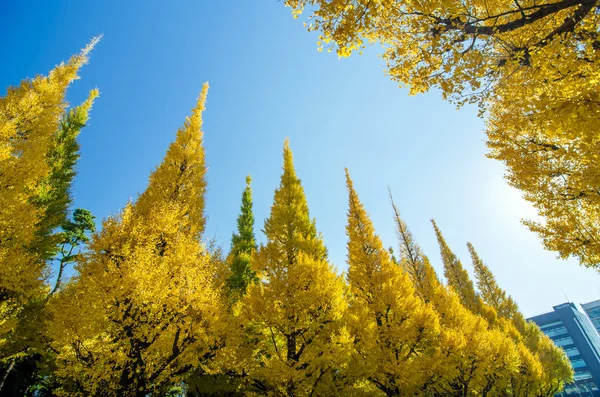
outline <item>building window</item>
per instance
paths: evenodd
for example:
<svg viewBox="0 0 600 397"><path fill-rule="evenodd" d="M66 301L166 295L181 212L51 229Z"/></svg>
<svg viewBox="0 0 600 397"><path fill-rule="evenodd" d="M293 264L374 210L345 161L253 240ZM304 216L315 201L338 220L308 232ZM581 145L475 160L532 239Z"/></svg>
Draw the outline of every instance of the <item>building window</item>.
<svg viewBox="0 0 600 397"><path fill-rule="evenodd" d="M543 330L549 328L560 325L563 325L563 322L559 320L555 322L549 323L539 326L539 328Z"/></svg>
<svg viewBox="0 0 600 397"><path fill-rule="evenodd" d="M572 357L578 355L580 355L580 353L577 347L571 347L566 349L565 350L565 351L568 357Z"/></svg>
<svg viewBox="0 0 600 397"><path fill-rule="evenodd" d="M586 364L584 360L582 359L575 359L577 360L572 360L571 363L573 368L581 368L586 366Z"/></svg>
<svg viewBox="0 0 600 397"><path fill-rule="evenodd" d="M554 341L555 345L560 347L561 346L569 345L574 343L571 337L566 337L564 338L555 339Z"/></svg>
<svg viewBox="0 0 600 397"><path fill-rule="evenodd" d="M574 375L574 380L577 381L588 379L591 379L592 377L591 373L588 371L584 371L586 372L576 372Z"/></svg>
<svg viewBox="0 0 600 397"><path fill-rule="evenodd" d="M587 311L589 317L593 318L600 317L600 308L595 308Z"/></svg>
<svg viewBox="0 0 600 397"><path fill-rule="evenodd" d="M552 329L545 331L546 335L550 337L551 338L555 337L555 336L568 334L568 333L567 329L563 326L561 327Z"/></svg>
<svg viewBox="0 0 600 397"><path fill-rule="evenodd" d="M578 385L580 394L581 393L585 393L581 396L588 396L587 392L588 393L591 393L591 391L587 384L588 383L583 383Z"/></svg>
<svg viewBox="0 0 600 397"><path fill-rule="evenodd" d="M568 396L574 395L577 396L581 396L581 392L586 392L585 388L579 386L575 384L572 384L565 386L564 391Z"/></svg>

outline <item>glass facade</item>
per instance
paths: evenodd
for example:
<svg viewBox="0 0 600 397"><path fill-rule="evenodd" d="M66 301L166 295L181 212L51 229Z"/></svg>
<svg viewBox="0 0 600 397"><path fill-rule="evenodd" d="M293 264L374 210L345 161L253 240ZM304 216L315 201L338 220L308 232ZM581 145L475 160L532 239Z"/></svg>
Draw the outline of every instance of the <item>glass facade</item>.
<svg viewBox="0 0 600 397"><path fill-rule="evenodd" d="M557 336L568 335L568 333L565 327L563 326L561 326L557 328L553 328L548 330L544 330L544 331L549 337L553 338Z"/></svg>
<svg viewBox="0 0 600 397"><path fill-rule="evenodd" d="M597 332L600 333L600 300L596 300L598 301L594 301L587 303L581 305Z"/></svg>
<svg viewBox="0 0 600 397"><path fill-rule="evenodd" d="M556 345L560 347L571 345L575 344L571 337L566 336L568 337L557 338L553 338L551 337Z"/></svg>
<svg viewBox="0 0 600 397"><path fill-rule="evenodd" d="M565 349L564 349L568 357L572 357L580 354L579 350L575 347L570 347Z"/></svg>
<svg viewBox="0 0 600 397"><path fill-rule="evenodd" d="M600 391L597 385L600 385L600 338L594 326L572 303L566 303L554 307L554 311L531 318L545 334L549 336L557 346L562 347L570 360L574 371L574 382L565 386L564 390L557 395L563 397L571 396L588 397L600 397ZM600 325L600 301L598 301L597 312L597 319Z"/></svg>

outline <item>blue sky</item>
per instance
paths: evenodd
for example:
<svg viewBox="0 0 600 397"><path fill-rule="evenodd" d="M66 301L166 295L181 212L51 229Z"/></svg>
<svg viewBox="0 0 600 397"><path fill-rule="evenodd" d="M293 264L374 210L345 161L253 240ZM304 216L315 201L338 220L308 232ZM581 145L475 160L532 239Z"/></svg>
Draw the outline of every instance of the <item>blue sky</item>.
<svg viewBox="0 0 600 397"><path fill-rule="evenodd" d="M0 0L0 88L15 85L23 78L47 73L53 66L72 55L98 34L105 35L67 95L72 104L80 103L92 87L102 91L80 140L82 150L74 192L76 207L88 208L100 219L115 213L145 188L149 174L156 167L192 107L204 81L210 85L204 128L208 167L207 234L227 249L238 212L246 173L252 174L258 239L264 241L261 231L280 177L283 139L290 137L297 171L303 182L311 210L328 247L331 260L341 272L346 268L345 222L347 203L343 169L348 166L359 194L386 246L397 246L387 191L389 185L410 229L441 274L439 251L429 219L434 217L454 251L471 272L466 242L470 240L506 290L516 299L526 316L537 315L566 300L581 303L600 298L599 273L579 267L574 260L562 261L542 247L537 237L521 226L519 219L534 217L536 212L503 180L503 165L486 158L484 125L472 106L457 110L434 91L413 98L384 75L378 47L367 50L364 55L341 60L333 53L317 53L316 36L305 31L301 20L292 19L290 11L278 0L187 1L15 2Z"/></svg>

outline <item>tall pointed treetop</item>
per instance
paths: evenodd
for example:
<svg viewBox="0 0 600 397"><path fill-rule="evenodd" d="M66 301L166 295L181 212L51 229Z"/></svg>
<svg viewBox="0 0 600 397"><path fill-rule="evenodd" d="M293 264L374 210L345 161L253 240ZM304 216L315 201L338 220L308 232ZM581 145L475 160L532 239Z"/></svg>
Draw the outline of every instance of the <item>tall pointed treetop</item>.
<svg viewBox="0 0 600 397"><path fill-rule="evenodd" d="M231 242L231 251L229 260L231 272L228 282L230 290L238 290L245 294L248 284L257 278L251 268L251 253L257 249L257 246L254 231L254 223L255 221L252 206L252 197L251 178L249 174L246 178L246 186L242 195L241 212L237 219L237 233L233 234Z"/></svg>
<svg viewBox="0 0 600 397"><path fill-rule="evenodd" d="M459 295L463 304L475 313L479 313L479 301L475 291L474 286L467 272L460 261L451 250L445 241L441 232L433 219L431 221L435 230L438 241L440 247L440 251L444 267L444 275L448 281L448 285Z"/></svg>
<svg viewBox="0 0 600 397"><path fill-rule="evenodd" d="M346 232L348 236L348 279L353 289L359 290L365 294L365 298L371 303L376 289L381 289L383 280L392 277L392 261L389 253L384 247L379 237L375 233L374 227L367 213L354 188L352 180L346 167L345 171L348 194L349 206L348 210Z"/></svg>
<svg viewBox="0 0 600 397"><path fill-rule="evenodd" d="M24 79L18 87L9 87L6 97L0 97L0 161L5 160L13 154L19 151L19 145L29 145L32 139L40 139L46 143L57 129L59 120L66 106L65 97L67 87L70 83L78 78L77 74L81 66L87 63L89 54L102 37L100 36L94 38L79 54L72 56L67 63L62 63L54 68L47 76L38 76L33 79ZM43 152L48 147L38 147L39 151Z"/></svg>
<svg viewBox="0 0 600 397"><path fill-rule="evenodd" d="M400 241L400 249L401 257L406 258L409 263L414 264L419 263L422 259L423 254L421 248L414 240L412 234L403 220L400 215L400 213L395 203L390 189L388 188L389 197L394 213L394 218L397 228L397 235Z"/></svg>
<svg viewBox="0 0 600 397"><path fill-rule="evenodd" d="M431 371L435 362L440 361L437 355L440 332L438 318L432 307L424 303L416 294L408 275L392 261L388 252L377 235L370 219L354 188L350 175L346 168L346 179L349 198L348 221L346 229L348 237L348 279L352 296L349 307L351 318L349 327L355 339L356 348L362 360L359 364L367 372L365 377L387 395L412 395L425 389L433 375Z"/></svg>
<svg viewBox="0 0 600 397"><path fill-rule="evenodd" d="M5 96L0 97L0 289L0 348L2 351L15 325L19 314L27 301L45 295L44 276L49 269L45 260L51 256L52 242L39 241L59 225L46 217L50 206L56 201L41 196L55 189L46 183L53 175L52 153L62 117L67 107L66 90L70 83L77 78L78 69L87 62L87 56L98 40L94 39L87 47L68 61L57 66L46 76L40 75L32 79L25 79L17 86L8 88ZM5 353L0 353L0 359L6 359Z"/></svg>
<svg viewBox="0 0 600 397"><path fill-rule="evenodd" d="M81 104L65 113L55 134L46 159L50 169L49 174L36 185L35 194L31 201L43 211L43 215L37 226L37 240L32 244L31 249L39 254L46 261L56 253L59 242L64 237L56 229L67 223L67 213L72 203L71 188L76 172L76 164L79 158L79 144L77 140L82 128L86 126L91 108L99 93L98 89L93 89L86 100Z"/></svg>
<svg viewBox="0 0 600 397"><path fill-rule="evenodd" d="M270 216L265 222L264 231L268 240L273 243L277 242L283 246L289 258L295 257L295 252L299 250L316 259L326 259L327 253L322 238L317 232L315 220L310 218L309 210L304 190L294 168L292 151L289 146L289 139L286 138L283 153L284 161L282 174L279 186L274 193L274 202L271 208Z"/></svg>
<svg viewBox="0 0 600 397"><path fill-rule="evenodd" d="M428 259L423 253L420 246L416 242L406 224L402 218L392 196L391 190L388 189L390 200L394 214L394 220L396 224L398 238L400 245L400 264L409 275L417 291L424 300L428 301L431 297L432 289L441 284L435 272Z"/></svg>
<svg viewBox="0 0 600 397"><path fill-rule="evenodd" d="M51 172L48 156L60 127L60 122L67 104L65 99L67 86L74 80L78 78L77 73L80 67L88 61L88 55L100 38L96 38L78 54L72 57L69 62L58 65L47 76L37 76L36 78L23 80L18 87L10 87L5 97L0 97L0 170L0 185L7 187L0 196L0 208L7 209L13 207L18 202L28 201L37 192L33 191ZM30 230L29 226L22 224L27 222L19 221L20 228ZM9 213L0 209L0 225L4 215ZM17 212L27 212L32 215L32 211L21 209ZM8 230L7 225L0 229ZM93 90L91 96L98 92Z"/></svg>
<svg viewBox="0 0 600 397"><path fill-rule="evenodd" d="M499 287L492 272L482 261L471 243L466 243L471 255L477 281L477 286L485 303L493 307L501 317L512 318L516 316L520 316L518 307L516 303L503 289Z"/></svg>
<svg viewBox="0 0 600 397"><path fill-rule="evenodd" d="M140 214L148 213L157 202L169 203L174 206L178 206L182 216L187 219L187 225L192 232L199 235L203 233L206 221L204 213L205 203L206 182L205 177L206 172L205 153L203 145L202 118L202 113L205 109L205 105L209 84L205 83L198 98L196 106L189 117L187 117L183 127L178 130L176 139L170 146L164 159L151 176L148 187L144 193L139 197L136 208Z"/></svg>
<svg viewBox="0 0 600 397"><path fill-rule="evenodd" d="M340 395L335 389L348 344L343 332L342 320L348 304L344 299L344 282L326 259L326 250L322 239L316 230L315 221L311 220L304 191L294 169L291 151L287 139L284 148L284 165L280 186L276 189L270 216L265 222L264 230L267 240L252 257L252 269L257 272L260 282L249 286L240 311L250 324L247 328L247 340L252 342L236 350L242 360L252 359L259 352L260 358L249 363L247 369L249 377L257 380L267 395L294 396L309 396Z"/></svg>
<svg viewBox="0 0 600 397"><path fill-rule="evenodd" d="M249 253L256 248L256 241L254 231L254 225L255 221L253 211L253 206L251 182L252 180L249 174L246 178L246 186L242 195L241 211L237 219L237 232L232 237L232 252L236 253Z"/></svg>

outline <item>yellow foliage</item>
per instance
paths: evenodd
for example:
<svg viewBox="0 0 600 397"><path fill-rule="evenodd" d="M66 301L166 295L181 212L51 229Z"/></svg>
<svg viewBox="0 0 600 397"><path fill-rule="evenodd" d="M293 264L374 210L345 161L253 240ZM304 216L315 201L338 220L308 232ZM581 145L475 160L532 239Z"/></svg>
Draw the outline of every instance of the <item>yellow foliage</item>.
<svg viewBox="0 0 600 397"><path fill-rule="evenodd" d="M476 293L474 286L467 272L463 267L461 262L451 250L442 235L434 220L431 220L437 237L440 248L442 260L444 267L444 275L448 282L448 286L451 288L460 296L462 304L470 310L476 313L480 313L481 309L481 305Z"/></svg>
<svg viewBox="0 0 600 397"><path fill-rule="evenodd" d="M244 331L248 342L239 346L237 354L247 359L243 365L252 380L252 385L266 395L289 396L325 396L336 395L344 383L338 379L342 376L349 351L350 338L342 323L346 309L343 281L326 259L326 250L314 222L310 217L304 192L293 166L292 154L287 139L284 148L284 166L280 186L276 191L270 217L265 222L266 245L261 245L252 258L253 269L259 278L259 283L250 285L241 303L240 315L245 324Z"/></svg>
<svg viewBox="0 0 600 397"><path fill-rule="evenodd" d="M436 226L446 274L450 277L448 287L441 284L427 258L416 243L392 201L400 244L401 262L410 275L419 294L424 301L433 305L440 318L441 332L440 348L444 359L440 366L441 370L436 381L429 388L438 394L445 395L504 396L508 392L514 396L527 396L538 392L543 385L540 359L525 346L518 331L509 320L497 317L495 308L487 304L476 293L472 283L457 257L452 253Z"/></svg>
<svg viewBox="0 0 600 397"><path fill-rule="evenodd" d="M202 126L208 84L204 84L199 100L151 177L147 189L117 216L106 219L84 254L78 257L76 277L48 297L44 281L47 259L53 243L35 238L59 216L32 199L50 190L51 154L65 106L65 91L95 43L95 39L82 53L54 69L49 76L26 81L0 99L0 287L0 360L13 359L24 352L7 346L34 333L34 320L41 318L53 360L54 377L61 383L56 395L148 396L168 394L172 385L185 380L191 370L206 377L216 375L227 382L235 371L234 389L242 386L248 395L289 396L425 396L500 397L553 396L573 375L567 358L537 326L526 322L514 301L496 285L494 277L469 244L478 280L479 293L437 229L448 286L443 285L392 203L400 243L400 259L397 263L384 248L346 170L349 199L347 284L328 260L326 247L310 215L304 191L294 168L289 142L285 141L283 172L265 228L266 243L255 249L249 178L233 245L244 292L228 299L224 288L231 288L231 269L218 248L204 242L206 171ZM347 56L371 40L387 44L386 60L397 63L390 70L394 78L413 85L415 93L437 83L449 96L480 87L479 62L496 63L495 73L500 77L499 62L517 69L495 87L496 104L515 96L522 104L528 99L520 84L534 92L530 112L513 116L499 108L490 108L490 131L504 123L511 134L523 126L539 135L527 141L552 153L562 151L546 145L548 134L566 139L559 146L579 142L570 122L592 127L585 119L595 107L573 106L575 96L584 103L597 94L569 77L552 83L563 90L560 95L532 83L540 74L551 80L554 75L545 69L540 54L550 55L552 37L533 52L514 48L498 61L483 59L484 49L473 43L460 55L445 46L466 41L455 33L474 28L456 3L410 3L414 16L392 8L396 1L314 1L308 3L328 5L316 11L316 28L325 30L320 44L337 43L340 56ZM560 228L569 237L568 224L594 209L574 200L570 218L557 210L546 217L561 217L563 223L531 224L540 234L548 233L548 245L556 244L553 228ZM587 189L595 188L591 175L596 161L562 153L570 171L584 164L591 169L564 178L589 182ZM476 26L483 31L513 24L521 17L514 11ZM588 240L577 249L582 261L594 262L594 241ZM406 29L424 29L424 20L433 16L434 28L415 42ZM491 134L498 159L506 154L505 138ZM539 36L541 27L535 19L523 30ZM587 139L573 150L592 150L597 140ZM93 90L80 109L87 113L98 91ZM586 50L579 46L563 53L568 60L580 61L573 53ZM498 12L507 4L492 1L485 13ZM523 173L542 163L523 158ZM298 15L305 1L287 0ZM351 20L326 21L321 19L338 13ZM559 250L569 250L577 239L566 238ZM472 0L472 18L485 11ZM404 18L405 26L390 24L389 18ZM522 40L511 30L506 30L506 39ZM443 7L451 7L447 18L439 14ZM398 48L419 42L422 47ZM562 119L544 115L555 111ZM406 50L411 56L394 58ZM579 191L576 199L589 200ZM559 187L549 186L554 195Z"/></svg>
<svg viewBox="0 0 600 397"><path fill-rule="evenodd" d="M600 139L597 133L600 119L600 56L598 34L600 15L594 0L521 0L517 1L495 0L285 0L296 16L306 8L311 11L309 30L320 32L319 44L335 49L340 57L347 57L371 43L379 43L383 46L388 76L402 86L409 87L411 95L438 87L444 97L458 104L479 103L482 117L486 115L489 156L506 163L508 182L522 191L525 199L532 203L543 218L542 222L524 221L526 225L539 235L547 248L558 252L563 259L575 255L584 266L600 266L600 194L599 159Z"/></svg>
<svg viewBox="0 0 600 397"><path fill-rule="evenodd" d="M417 396L429 387L437 372L442 358L439 353L440 337L440 326L438 316L430 305L422 301L416 293L408 275L398 266L393 263L388 252L384 247L354 189L352 181L346 169L346 175L349 198L348 220L346 231L348 238L348 279L350 290L350 309L349 326L354 339L357 356L354 365L361 369L365 377L388 396L392 395Z"/></svg>
<svg viewBox="0 0 600 397"><path fill-rule="evenodd" d="M569 360L562 349L554 345L552 341L532 322L527 322L519 310L517 305L511 297L499 287L492 272L483 262L472 245L468 243L481 296L486 305L496 310L500 318L495 324L495 328L500 329L515 341L518 345L521 358L520 375L512 380L515 395L527 396L535 391L541 396L550 397L562 390L564 384L571 381L573 374Z"/></svg>
<svg viewBox="0 0 600 397"><path fill-rule="evenodd" d="M517 348L510 338L499 330L490 329L486 320L465 308L456 294L439 283L433 290L434 294L429 298L442 320L442 349L445 359L440 380L433 387L440 393L463 393L475 396L483 395L494 396L501 396L509 385L512 376L518 375L520 360Z"/></svg>
<svg viewBox="0 0 600 397"><path fill-rule="evenodd" d="M217 269L206 248L198 239L204 225L203 209L205 164L202 146L201 117L208 86L205 85L196 107L170 147L164 161L151 176L149 186L135 204L129 204L120 216L106 219L101 232L94 236L89 251L77 266L78 276L50 302L51 323L48 332L53 349L57 352L55 376L63 380L63 395L94 395L136 396L161 392L211 355L217 342L213 330L221 315L220 298L214 282Z"/></svg>
<svg viewBox="0 0 600 397"><path fill-rule="evenodd" d="M203 144L202 119L202 113L205 109L205 104L209 86L205 82L196 105L190 116L186 118L184 126L178 130L175 143L170 146L163 161L151 176L148 188L140 196L136 205L136 210L141 216L152 212L157 202L169 202L186 203L179 208L180 216L186 219L185 232L199 237L203 233L206 221L204 211L206 186L205 173L206 175L205 154Z"/></svg>
<svg viewBox="0 0 600 397"><path fill-rule="evenodd" d="M17 325L19 312L33 300L43 298L47 292L44 280L48 272L44 258L34 249L39 225L45 214L45 208L32 202L51 172L51 165L46 161L67 105L65 99L66 89L72 81L78 78L77 74L80 67L87 62L88 55L99 39L94 39L89 45L67 62L56 66L48 75L22 81L19 86L9 88L6 96L0 99L0 204L0 360L5 359L14 352L4 350L12 333Z"/></svg>

